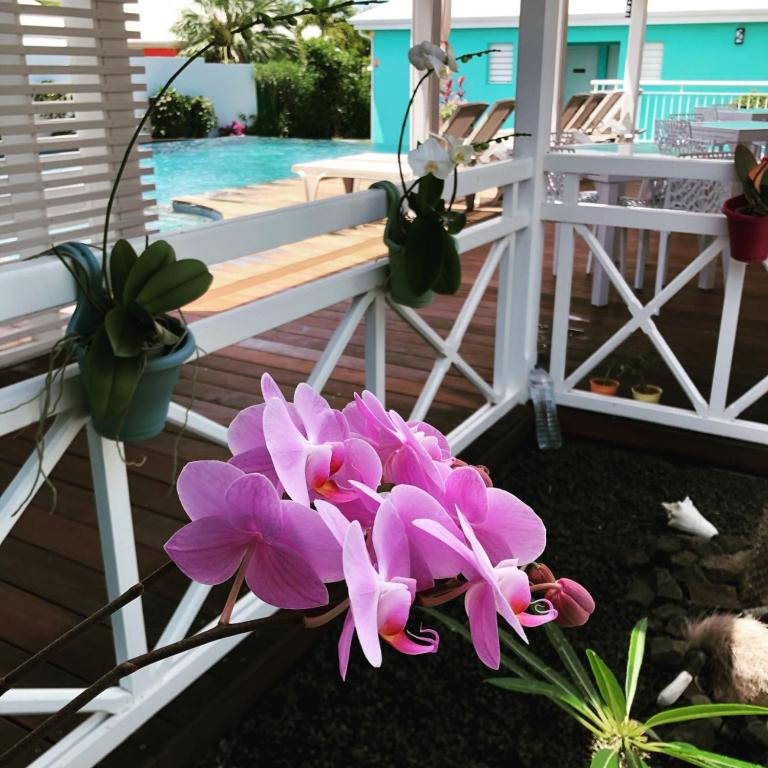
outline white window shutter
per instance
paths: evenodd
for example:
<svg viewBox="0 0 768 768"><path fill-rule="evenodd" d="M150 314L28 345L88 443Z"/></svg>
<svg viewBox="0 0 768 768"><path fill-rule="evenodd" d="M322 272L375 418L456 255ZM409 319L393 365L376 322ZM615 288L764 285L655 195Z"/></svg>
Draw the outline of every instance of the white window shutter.
<svg viewBox="0 0 768 768"><path fill-rule="evenodd" d="M641 68L641 80L662 80L664 50L664 43L660 42L645 42L643 49L643 54Z"/></svg>
<svg viewBox="0 0 768 768"><path fill-rule="evenodd" d="M514 56L513 43L492 43L489 47L492 51L489 55L489 83L496 84L513 83Z"/></svg>
<svg viewBox="0 0 768 768"><path fill-rule="evenodd" d="M125 147L145 106L143 98L144 85L133 80L144 75L144 66L130 65L128 39L139 35L126 29L126 22L138 21L138 14L126 13L123 3L112 0L62 0L56 7L18 2L3 2L0 11L0 67L3 83L0 88L0 261L41 251L52 244L72 240L99 243L108 196ZM148 213L144 196L154 188L142 179L139 163L140 150L135 150L127 165L111 217L110 239L143 235L154 215Z"/></svg>

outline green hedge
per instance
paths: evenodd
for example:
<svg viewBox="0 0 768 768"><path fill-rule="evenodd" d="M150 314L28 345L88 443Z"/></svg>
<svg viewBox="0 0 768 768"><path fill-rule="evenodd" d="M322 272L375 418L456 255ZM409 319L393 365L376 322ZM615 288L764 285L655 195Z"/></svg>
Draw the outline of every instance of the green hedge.
<svg viewBox="0 0 768 768"><path fill-rule="evenodd" d="M258 97L258 114L248 132L260 135L328 139L336 137L353 138L368 138L370 134L370 74L368 70L368 57L355 50L342 50L329 40L314 39L301 42L299 60L282 60L256 65L256 77Z"/></svg>
<svg viewBox="0 0 768 768"><path fill-rule="evenodd" d="M160 99L154 98L155 107L151 118L153 138L171 139L190 138L203 138L208 136L216 125L216 116L212 102L207 98L200 96L186 96L177 92L174 88L170 88Z"/></svg>

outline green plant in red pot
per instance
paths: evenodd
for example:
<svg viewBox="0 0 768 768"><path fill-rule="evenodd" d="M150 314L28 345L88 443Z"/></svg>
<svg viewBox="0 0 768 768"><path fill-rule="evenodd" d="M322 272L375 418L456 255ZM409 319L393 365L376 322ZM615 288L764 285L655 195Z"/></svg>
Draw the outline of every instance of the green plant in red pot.
<svg viewBox="0 0 768 768"><path fill-rule="evenodd" d="M750 149L743 145L738 145L735 152L735 166L737 174L743 186L743 194L725 201L722 209L727 218L732 258L744 262L762 262L768 259L768 157L764 157L759 163Z"/></svg>

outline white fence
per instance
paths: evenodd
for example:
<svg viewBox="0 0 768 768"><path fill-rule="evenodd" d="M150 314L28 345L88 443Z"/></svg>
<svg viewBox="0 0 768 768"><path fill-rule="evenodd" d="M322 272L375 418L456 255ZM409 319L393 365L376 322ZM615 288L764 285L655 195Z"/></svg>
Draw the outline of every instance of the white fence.
<svg viewBox="0 0 768 768"><path fill-rule="evenodd" d="M693 114L698 107L732 104L738 98L747 94L764 94L768 99L768 81L718 81L642 80L640 84L641 90L637 128L642 131L638 139L642 142L652 142L655 138L655 121L676 114ZM622 80L591 80L593 91L609 91L623 88Z"/></svg>
<svg viewBox="0 0 768 768"><path fill-rule="evenodd" d="M531 361L518 353L521 338L535 347L539 294L526 291L531 265L528 259L516 258L516 239L529 228L531 212L518 208L518 186L530 180L533 166L529 158L500 162L461 173L459 179L459 196L499 186L506 193L502 216L467 228L458 237L460 253L489 245L486 259L448 336L444 339L414 311L399 306L396 311L437 351L437 360L413 411L416 418L425 415L452 364L481 392L487 402L448 436L456 453L527 397L526 384ZM377 261L204 318L192 324L198 345L210 353L344 300L352 303L308 380L321 391L360 321L366 322L366 387L385 399L385 262ZM234 637L158 664L105 691L87 707L92 716L31 764L35 768L80 768L93 765L243 639ZM87 432L108 594L112 598L139 581L126 467L116 443L98 436L89 423L80 399L75 367L71 368L53 421L45 437L44 468L49 473L83 427ZM214 224L169 237L178 252L214 264L384 218L384 191L368 191ZM53 258L14 264L0 270L0 322L74 301L76 291L63 266ZM493 380L487 382L459 353L461 341L494 275L498 275L497 326ZM37 421L42 376L0 389L0 436ZM73 689L14 689L0 698L0 715L52 713L80 692ZM34 452L0 498L0 544L18 520L31 490L41 486ZM148 649L140 599L119 611L113 619L114 646L118 662ZM159 640L160 646L186 636L210 589L192 583ZM186 429L226 446L226 428L192 411ZM236 621L266 616L276 610L249 594L236 605ZM178 424L186 419L186 408L172 403L168 420Z"/></svg>
<svg viewBox="0 0 768 768"><path fill-rule="evenodd" d="M735 179L731 162L644 157L605 157L552 154L544 161L548 171L565 174L563 203L545 203L543 217L558 223L557 273L550 367L559 404L765 444L768 440L768 424L742 419L741 414L768 392L768 363L763 378L733 400L728 400L732 363L747 265L728 258L716 356L711 375L711 390L708 396L699 389L660 331L656 319L670 299L729 248L724 218L721 214L667 210L628 208L616 205L578 203L578 183L581 177L594 174L627 178L696 179L732 183ZM642 303L620 272L611 256L590 228L594 226L687 233L706 236L712 241L676 276L647 303ZM584 241L629 311L630 319L573 371L566 371L569 323L576 237ZM644 332L690 402L690 408L641 403L631 399L594 394L576 387L637 330ZM768 275L757 265L751 267L768 286Z"/></svg>

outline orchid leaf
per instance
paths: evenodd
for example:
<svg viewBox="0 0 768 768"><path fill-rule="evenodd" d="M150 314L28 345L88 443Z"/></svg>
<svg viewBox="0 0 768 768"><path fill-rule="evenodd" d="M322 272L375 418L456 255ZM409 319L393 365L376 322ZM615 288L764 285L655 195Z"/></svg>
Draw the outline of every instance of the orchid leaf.
<svg viewBox="0 0 768 768"><path fill-rule="evenodd" d="M627 768L648 768L648 766L644 759L630 747L623 752L627 763Z"/></svg>
<svg viewBox="0 0 768 768"><path fill-rule="evenodd" d="M120 417L127 409L137 386L144 368L144 355L132 357L115 357L106 329L103 325L97 332L88 349L83 360L82 376L88 397L89 405L95 417L103 419Z"/></svg>
<svg viewBox="0 0 768 768"><path fill-rule="evenodd" d="M113 297L121 303L128 275L138 259L136 252L128 241L124 239L120 239L115 244L112 249L109 260L110 285Z"/></svg>
<svg viewBox="0 0 768 768"><path fill-rule="evenodd" d="M427 208L434 208L440 199L444 188L444 180L435 177L431 172L419 179L417 198L419 207L422 211Z"/></svg>
<svg viewBox="0 0 768 768"><path fill-rule="evenodd" d="M752 187L752 183L748 174L757 164L756 158L750 149L746 145L738 144L735 150L735 168L737 175L742 183L746 187Z"/></svg>
<svg viewBox="0 0 768 768"><path fill-rule="evenodd" d="M141 353L145 337L140 322L126 310L120 307L113 307L106 315L104 325L114 355L119 358L134 357Z"/></svg>
<svg viewBox="0 0 768 768"><path fill-rule="evenodd" d="M617 751L609 748L604 748L595 753L590 764L590 768L619 768L619 760Z"/></svg>
<svg viewBox="0 0 768 768"><path fill-rule="evenodd" d="M443 244L442 237L445 231L438 219L430 220L423 217L418 217L411 223L405 248L406 255L405 264L409 286L415 294L422 294L431 289L439 275L442 268L443 256Z"/></svg>
<svg viewBox="0 0 768 768"><path fill-rule="evenodd" d="M682 742L669 742L667 743L652 743L646 745L646 749L665 754L701 768L762 768L756 764L702 750L690 744Z"/></svg>
<svg viewBox="0 0 768 768"><path fill-rule="evenodd" d="M192 302L204 294L210 286L213 278L206 265L201 261L194 259L184 259L167 265L149 278L134 299L152 315L178 309Z"/></svg>
<svg viewBox="0 0 768 768"><path fill-rule="evenodd" d="M622 722L627 716L627 703L623 692L615 676L598 654L588 648L586 653L596 682L601 695L607 704L610 711L617 722Z"/></svg>
<svg viewBox="0 0 768 768"><path fill-rule="evenodd" d="M575 683L579 686L595 708L600 712L605 707L604 702L600 699L587 671L579 659L572 646L560 628L553 622L548 622L544 627L550 641Z"/></svg>
<svg viewBox="0 0 768 768"><path fill-rule="evenodd" d="M662 725L701 719L715 718L726 716L768 716L768 708L743 704L729 704L709 704L685 706L660 712L647 720L645 724L646 730Z"/></svg>
<svg viewBox="0 0 768 768"><path fill-rule="evenodd" d="M168 242L161 240L151 244L138 258L127 276L122 295L122 305L127 305L134 301L149 279L163 268L175 262L175 252Z"/></svg>
<svg viewBox="0 0 768 768"><path fill-rule="evenodd" d="M640 671L642 666L645 649L648 623L647 619L641 619L632 630L629 647L625 683L626 709L627 715L630 712L637 688Z"/></svg>
<svg viewBox="0 0 768 768"><path fill-rule="evenodd" d="M441 226L441 237L443 246L442 251L441 269L435 281L432 286L436 293L447 295L451 295L457 292L461 284L461 264L455 240Z"/></svg>
<svg viewBox="0 0 768 768"><path fill-rule="evenodd" d="M465 228L467 220L465 212L455 211L446 211L443 215L448 233L452 235L455 235L459 233Z"/></svg>

